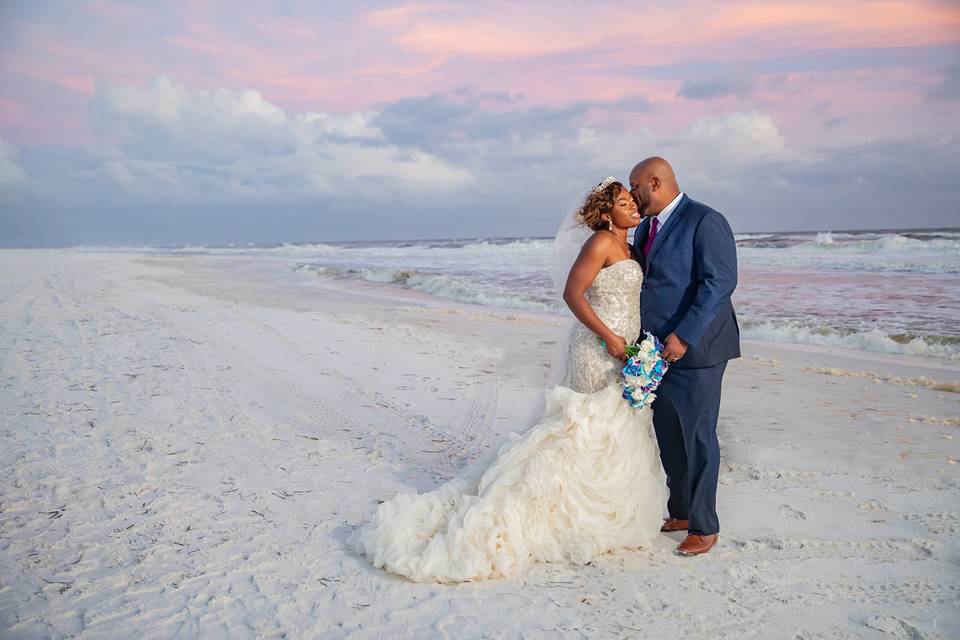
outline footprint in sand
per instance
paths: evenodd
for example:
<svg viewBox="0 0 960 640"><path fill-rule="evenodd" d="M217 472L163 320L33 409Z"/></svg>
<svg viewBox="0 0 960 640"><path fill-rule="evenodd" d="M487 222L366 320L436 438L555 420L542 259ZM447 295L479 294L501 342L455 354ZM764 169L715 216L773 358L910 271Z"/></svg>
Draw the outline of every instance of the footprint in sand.
<svg viewBox="0 0 960 640"><path fill-rule="evenodd" d="M869 500L862 502L858 505L861 510L877 512L886 512L891 510L890 506L881 500Z"/></svg>
<svg viewBox="0 0 960 640"><path fill-rule="evenodd" d="M933 512L931 513L913 513L904 515L904 519L911 522L915 522L925 527L933 534L953 536L960 532L960 516L954 513L948 512Z"/></svg>
<svg viewBox="0 0 960 640"><path fill-rule="evenodd" d="M821 496L832 497L855 497L855 493L853 491L845 490L836 490L818 489L816 493Z"/></svg>
<svg viewBox="0 0 960 640"><path fill-rule="evenodd" d="M864 621L864 625L870 628L884 633L896 638L920 638L924 637L916 627L900 618L892 616L873 616Z"/></svg>
<svg viewBox="0 0 960 640"><path fill-rule="evenodd" d="M794 519L806 519L807 517L805 513L799 510L798 510L787 504L784 504L778 509L781 514Z"/></svg>

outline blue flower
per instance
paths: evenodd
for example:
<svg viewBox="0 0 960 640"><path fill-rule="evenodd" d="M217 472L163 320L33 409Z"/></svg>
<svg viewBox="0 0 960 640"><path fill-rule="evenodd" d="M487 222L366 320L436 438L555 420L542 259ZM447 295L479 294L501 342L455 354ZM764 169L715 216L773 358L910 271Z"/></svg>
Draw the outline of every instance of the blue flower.
<svg viewBox="0 0 960 640"><path fill-rule="evenodd" d="M644 369L642 364L629 364L623 368L624 375L633 377L638 376L644 375Z"/></svg>

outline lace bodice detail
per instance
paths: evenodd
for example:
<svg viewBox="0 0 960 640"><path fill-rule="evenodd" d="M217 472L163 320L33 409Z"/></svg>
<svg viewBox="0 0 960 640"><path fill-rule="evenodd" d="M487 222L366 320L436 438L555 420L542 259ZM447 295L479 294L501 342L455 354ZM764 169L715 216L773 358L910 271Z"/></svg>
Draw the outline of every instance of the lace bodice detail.
<svg viewBox="0 0 960 640"><path fill-rule="evenodd" d="M615 263L601 270L587 290L585 297L602 321L613 331L624 338L629 345L638 338L640 333L640 310L639 297L643 277L641 267L634 259L626 259ZM563 385L582 393L591 393L619 381L622 364L608 354L605 347L600 344L595 335L585 325L578 323L570 337L568 368Z"/></svg>

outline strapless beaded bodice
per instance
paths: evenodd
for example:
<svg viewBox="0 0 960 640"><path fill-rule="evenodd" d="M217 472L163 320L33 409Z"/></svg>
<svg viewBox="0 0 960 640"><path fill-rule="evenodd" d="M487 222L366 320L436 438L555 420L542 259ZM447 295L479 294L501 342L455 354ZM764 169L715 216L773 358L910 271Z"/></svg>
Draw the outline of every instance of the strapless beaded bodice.
<svg viewBox="0 0 960 640"><path fill-rule="evenodd" d="M640 309L639 298L643 277L640 265L634 259L626 259L615 263L601 270L585 293L585 297L599 317L610 329L622 337L630 344L638 338L640 333ZM571 335L567 373L563 384L578 392L591 393L619 381L622 364L607 353L606 349L586 326L578 323Z"/></svg>

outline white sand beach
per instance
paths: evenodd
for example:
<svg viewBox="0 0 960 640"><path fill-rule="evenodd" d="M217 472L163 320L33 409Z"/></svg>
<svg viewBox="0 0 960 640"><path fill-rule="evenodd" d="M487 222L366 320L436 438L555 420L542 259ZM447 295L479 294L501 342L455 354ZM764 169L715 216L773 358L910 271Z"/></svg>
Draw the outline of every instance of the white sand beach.
<svg viewBox="0 0 960 640"><path fill-rule="evenodd" d="M612 554L588 566L534 565L514 578L459 586L416 584L375 569L343 544L353 528L370 517L378 501L402 490L433 488L495 448L511 430L522 430L546 379L546 363L563 321L555 316L459 304L365 282L332 283L268 259L58 250L0 250L0 638L678 638L960 638L960 363L950 360L751 342L727 370L719 428L723 454L719 489L720 542L707 556L684 558L672 554L683 534L661 535L653 549Z"/></svg>

